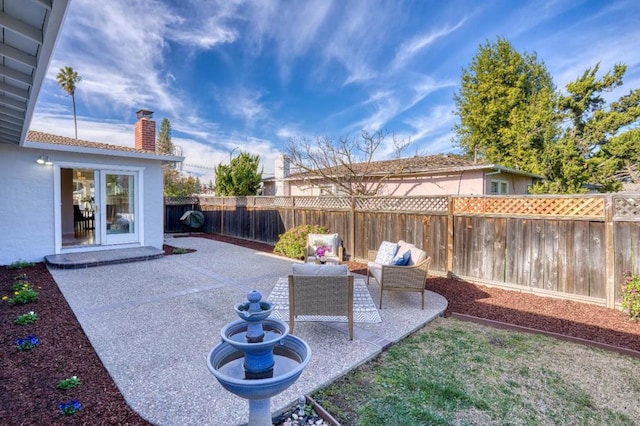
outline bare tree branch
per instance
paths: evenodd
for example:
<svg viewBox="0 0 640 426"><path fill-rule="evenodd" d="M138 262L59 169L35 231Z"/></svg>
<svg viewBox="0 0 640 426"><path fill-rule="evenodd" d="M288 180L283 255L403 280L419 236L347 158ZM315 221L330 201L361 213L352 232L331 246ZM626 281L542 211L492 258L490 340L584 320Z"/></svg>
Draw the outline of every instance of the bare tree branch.
<svg viewBox="0 0 640 426"><path fill-rule="evenodd" d="M292 167L299 175L306 185L317 186L329 183L335 185L337 192L352 195L374 195L378 194L385 180L390 176L392 171L386 171L381 175L381 170L373 170L374 155L388 136L388 132L383 130L372 132L362 130L359 138L343 136L335 140L327 136L319 136L313 141L305 137L290 139L287 148ZM409 146L408 142L398 141L394 134L393 139L393 145L396 156L400 159L401 152Z"/></svg>

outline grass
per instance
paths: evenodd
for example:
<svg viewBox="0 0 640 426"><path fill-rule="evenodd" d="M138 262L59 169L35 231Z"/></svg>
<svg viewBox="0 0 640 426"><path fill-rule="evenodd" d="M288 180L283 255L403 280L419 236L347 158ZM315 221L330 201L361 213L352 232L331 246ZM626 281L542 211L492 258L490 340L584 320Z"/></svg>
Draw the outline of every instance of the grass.
<svg viewBox="0 0 640 426"><path fill-rule="evenodd" d="M380 356L311 396L344 425L403 425L408 424L431 425L537 425L541 424L622 425L640 424L640 360L546 337L506 331L450 319L440 319L392 347Z"/></svg>

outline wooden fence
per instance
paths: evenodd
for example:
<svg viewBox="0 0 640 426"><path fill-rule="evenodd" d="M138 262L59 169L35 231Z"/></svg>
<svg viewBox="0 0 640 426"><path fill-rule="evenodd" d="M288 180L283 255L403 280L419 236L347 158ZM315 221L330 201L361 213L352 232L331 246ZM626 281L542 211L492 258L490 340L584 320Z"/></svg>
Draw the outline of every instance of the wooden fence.
<svg viewBox="0 0 640 426"><path fill-rule="evenodd" d="M353 260L366 260L368 250L377 248L383 240L394 241L403 240L415 243L432 257L431 274L448 275L475 282L583 301L614 307L619 297L623 273L626 269L640 275L640 194L622 194L618 195L551 196L347 197L209 197L166 200L165 232L183 232L188 231L179 219L186 210L197 209L205 214L205 224L201 231L222 234L272 244L276 243L280 234L297 225L306 224L322 225L342 236L347 254Z"/></svg>

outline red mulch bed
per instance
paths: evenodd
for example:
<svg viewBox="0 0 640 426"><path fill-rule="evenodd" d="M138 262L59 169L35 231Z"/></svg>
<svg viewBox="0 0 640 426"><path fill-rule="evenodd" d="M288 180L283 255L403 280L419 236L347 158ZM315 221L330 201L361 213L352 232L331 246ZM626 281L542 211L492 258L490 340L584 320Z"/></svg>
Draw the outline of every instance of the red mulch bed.
<svg viewBox="0 0 640 426"><path fill-rule="evenodd" d="M146 421L130 409L102 364L57 286L43 263L21 270L11 270L0 266L0 295L9 295L15 275L26 273L29 281L40 294L37 302L21 306L10 306L5 300L0 305L0 321L3 332L0 338L0 418L3 425L46 425L62 424L149 425ZM640 322L630 322L624 313L598 306L494 288L444 278L432 277L427 282L427 289L442 294L449 302L448 315L454 312L579 338L640 352ZM272 252L273 246L224 236L207 234L192 235L240 245L265 252ZM74 416L62 416L58 411L57 405L75 399L85 407ZM18 351L14 340L34 334L42 342L31 351ZM82 383L78 388L64 391L56 388L58 381L76 374ZM16 316L32 310L40 317L37 322L24 326L14 325ZM347 262L351 271L366 274L366 266L356 262ZM167 246L164 253L171 254L174 248Z"/></svg>

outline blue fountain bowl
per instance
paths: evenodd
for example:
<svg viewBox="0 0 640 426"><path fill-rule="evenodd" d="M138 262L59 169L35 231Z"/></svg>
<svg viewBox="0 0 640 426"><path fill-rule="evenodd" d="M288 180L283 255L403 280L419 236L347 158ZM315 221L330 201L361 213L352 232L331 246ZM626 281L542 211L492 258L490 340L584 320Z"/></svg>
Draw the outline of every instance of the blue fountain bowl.
<svg viewBox="0 0 640 426"><path fill-rule="evenodd" d="M274 355L275 363L273 377L258 379L245 379L243 366L244 360L244 353L225 341L219 344L211 350L207 359L208 368L225 389L244 399L254 400L267 399L282 392L289 387L299 378L311 359L311 351L306 342L296 336L285 335L274 348Z"/></svg>

